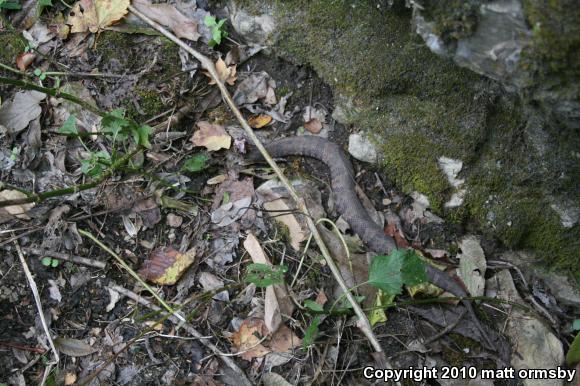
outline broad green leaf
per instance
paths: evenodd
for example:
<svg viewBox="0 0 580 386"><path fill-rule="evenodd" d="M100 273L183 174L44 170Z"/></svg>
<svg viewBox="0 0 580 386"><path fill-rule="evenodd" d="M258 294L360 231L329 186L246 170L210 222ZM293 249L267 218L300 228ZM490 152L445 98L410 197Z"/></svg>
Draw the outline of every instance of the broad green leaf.
<svg viewBox="0 0 580 386"><path fill-rule="evenodd" d="M206 163L209 159L208 155L202 154L198 154L194 156L187 159L184 163L182 167L182 171L183 170L191 172L197 172L202 170L206 168Z"/></svg>
<svg viewBox="0 0 580 386"><path fill-rule="evenodd" d="M106 115L102 118L101 122L102 132L109 133L113 136L121 140L125 139L127 137L127 133L123 132L129 125L131 123L123 117L125 113L123 109L113 109L110 113Z"/></svg>
<svg viewBox="0 0 580 386"><path fill-rule="evenodd" d="M51 264L50 263L51 267L55 268L59 265L59 261L56 259L52 259Z"/></svg>
<svg viewBox="0 0 580 386"><path fill-rule="evenodd" d="M425 268L425 263L418 255L414 250L409 249L405 251L405 255L403 263L402 271L402 278L404 285L411 286L423 283L428 281L427 278Z"/></svg>
<svg viewBox="0 0 580 386"><path fill-rule="evenodd" d="M51 266L52 260L50 257L45 257L41 259L41 264L48 267Z"/></svg>
<svg viewBox="0 0 580 386"><path fill-rule="evenodd" d="M580 330L580 319L575 319L572 325L572 329L576 331L576 330Z"/></svg>
<svg viewBox="0 0 580 386"><path fill-rule="evenodd" d="M40 76L42 74L42 70L38 68L36 68L33 73L34 73L35 76Z"/></svg>
<svg viewBox="0 0 580 386"><path fill-rule="evenodd" d="M322 319L322 315L317 315L312 321L308 327L305 333L302 343L302 345L305 350L314 343L315 339L317 338L319 329L318 328L320 323Z"/></svg>
<svg viewBox="0 0 580 386"><path fill-rule="evenodd" d="M313 311L318 312L322 312L324 311L323 306L319 304L312 300L308 299L304 301L304 307Z"/></svg>
<svg viewBox="0 0 580 386"><path fill-rule="evenodd" d="M338 301L336 305L333 309L336 311L342 311L352 309L352 305L345 296L342 296ZM365 300L365 296L359 295L361 296L354 296L355 301L360 304L361 303Z"/></svg>
<svg viewBox="0 0 580 386"><path fill-rule="evenodd" d="M401 270L402 270L405 252L401 250L394 250L389 256L379 255L374 257L369 272L369 284L380 289L389 295L396 295L402 292L403 279Z"/></svg>
<svg viewBox="0 0 580 386"><path fill-rule="evenodd" d="M284 265L278 266L272 266L267 264L253 263L248 266L246 274L244 281L247 282L252 283L259 287L266 287L270 285L277 284L282 284L284 281L284 275L288 268Z"/></svg>
<svg viewBox="0 0 580 386"><path fill-rule="evenodd" d="M0 2L0 9L17 10L21 9L21 6L19 2L17 1L4 1Z"/></svg>
<svg viewBox="0 0 580 386"><path fill-rule="evenodd" d="M152 131L151 127L147 125L142 125L137 128L138 136L138 140L135 142L143 146L146 148L150 149L151 145L149 141L149 137Z"/></svg>
<svg viewBox="0 0 580 386"><path fill-rule="evenodd" d="M568 365L571 365L575 363L580 362L580 333L578 333L575 338L570 347L566 356L566 361Z"/></svg>
<svg viewBox="0 0 580 386"><path fill-rule="evenodd" d="M204 19L204 24L209 27L212 27L217 25L216 20L214 16L207 15Z"/></svg>

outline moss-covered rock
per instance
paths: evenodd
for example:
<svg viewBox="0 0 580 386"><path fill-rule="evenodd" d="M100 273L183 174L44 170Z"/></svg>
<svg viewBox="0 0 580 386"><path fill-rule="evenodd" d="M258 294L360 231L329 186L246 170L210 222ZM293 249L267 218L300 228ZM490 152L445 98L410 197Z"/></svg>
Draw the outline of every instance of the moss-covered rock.
<svg viewBox="0 0 580 386"><path fill-rule="evenodd" d="M499 239L511 248L533 248L546 264L566 270L576 276L580 276L577 254L579 234L578 227L564 228L557 214L550 208L550 204L561 196L574 197L574 181L579 176L570 154L574 147L574 142L563 135L550 136L552 128L543 116L515 95L506 94L498 83L456 66L452 61L433 55L411 27L411 11L402 7L382 8L375 2L323 1L264 1L271 13L273 8L278 20L277 52L299 63L310 65L336 92L341 114L357 130L368 131L383 151L385 171L405 193L419 191L428 196L434 210L455 222L478 222L481 231ZM466 203L460 208L445 212L443 205L454 192L436 162L442 156L463 160L464 166L462 177L466 179ZM462 38L471 33L471 29L449 29L449 37ZM258 7L254 1L252 7L255 14ZM468 15L474 8L464 10ZM433 12L434 21L439 16Z"/></svg>

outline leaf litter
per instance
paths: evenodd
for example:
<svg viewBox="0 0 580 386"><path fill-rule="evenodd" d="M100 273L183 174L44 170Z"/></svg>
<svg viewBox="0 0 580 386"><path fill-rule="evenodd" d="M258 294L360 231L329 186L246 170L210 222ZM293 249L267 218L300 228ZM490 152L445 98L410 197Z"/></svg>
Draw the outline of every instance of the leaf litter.
<svg viewBox="0 0 580 386"><path fill-rule="evenodd" d="M306 248L309 235L304 221L268 168L244 164L243 155L253 147L222 104L219 93L207 91L208 83L195 62L183 54L175 56L176 71L154 63L165 58L154 56L159 46L127 22L127 2L80 0L66 21L74 34L67 36L64 18L34 23L25 33L27 41L43 49L62 49L61 60L74 72L95 74L74 82L63 76L58 87L106 111L123 108L122 122L149 120L152 127L150 148L134 155L126 170L118 170L93 189L40 202L0 208L1 243L16 229L37 227L44 231L19 239L23 246L41 247L52 252L71 251L103 262L109 255L82 238L78 230L89 230L132 265L143 278L158 285L157 292L190 315L193 325L245 366L246 374L258 382L257 374L279 366L280 373L296 371L306 378L318 370L309 363L319 362L322 374L368 363L368 350L355 339L342 340L351 321L327 312L332 307L348 310L312 243ZM43 300L50 304L51 326L67 335L58 339L60 351L80 359L67 366L58 382L68 384L95 371L113 352L120 356L97 375L101 383L158 380L170 385L177 382L217 384L223 364L215 358L199 362L210 353L170 321L162 323L135 299L149 299L149 293L115 266L99 272L70 263L43 267L40 258L33 265L38 280L44 283ZM437 258L441 268L450 271L456 257L460 260L457 281L473 295L494 288L485 278L487 257L461 237L460 244L441 243L436 229L445 225L419 191L404 199L393 191L382 192L368 178L367 166L357 164L357 179L369 196L362 202L372 216L404 248L416 248L418 252L385 259L387 267L372 268L373 255L356 254L363 247L343 222L338 233L327 223L319 225L349 285L367 307L379 306L381 312L369 314L378 330L397 327L396 322L414 327L425 324L446 326L460 315L460 307L413 307L413 314L425 317L423 323L394 310L383 311L393 300L387 292L401 293L404 283L413 296L437 295L423 283L417 284L418 253ZM105 170L109 159L133 147L131 132L112 137L103 132L112 129L97 115L63 100L29 92L15 92L0 107L0 135L11 134L0 150L4 181L40 193L92 180L83 165L92 160ZM348 137L347 129L332 120L332 97L328 89L316 76L311 98L304 97L310 73L279 60L255 55L265 47L249 43L238 45L223 40L224 49L212 54L221 80L227 84L250 123L266 141L281 135L330 135L337 139ZM210 12L195 6L195 2L153 3L141 0L132 4L185 39L208 43L213 33L202 21ZM337 217L326 177L313 162L306 165L312 180L300 173L296 162L285 165L287 174L299 175L296 185L315 217ZM100 44L111 49L104 36L131 31L132 48L112 47L122 55L101 60L112 51L96 53ZM17 280L0 285L0 294L9 293L13 307L29 304L26 288ZM408 349L421 352L453 343L446 335L432 345L401 329ZM41 57L19 53L21 71L56 70ZM150 91L162 98L161 111L120 97ZM42 330L29 324L21 326L15 324L14 335L33 347ZM263 264L261 271L264 287L244 280L250 264ZM337 336L341 343L328 342L328 350L302 350L302 345L322 348L323 336ZM0 200L25 198L26 194L10 189L0 190ZM478 340L478 332L463 322L453 330ZM358 353L350 364L339 362L338 349ZM12 276L14 258L9 251L0 269ZM120 348L147 328L152 329L137 340L135 351ZM188 102L197 105L172 125L172 119ZM177 358L169 367L149 365L165 357ZM113 280L137 297L130 297L109 287ZM538 366L530 352L523 351L523 365ZM387 291L382 295L366 283L371 273L372 282ZM136 66L125 64L123 56L135 56ZM56 87L56 78L48 77L44 83ZM0 362L0 369L14 367L12 362ZM115 80L98 77L99 73L118 76ZM148 366L152 377L138 370ZM148 140L148 130L136 134ZM185 375L190 368L200 373ZM524 345L526 339L513 335ZM345 253L343 241L351 251Z"/></svg>

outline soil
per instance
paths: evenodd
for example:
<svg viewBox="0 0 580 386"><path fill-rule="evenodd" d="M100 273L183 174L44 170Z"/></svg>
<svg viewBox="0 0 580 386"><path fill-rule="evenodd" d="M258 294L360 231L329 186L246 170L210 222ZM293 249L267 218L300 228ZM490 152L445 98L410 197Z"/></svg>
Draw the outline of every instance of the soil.
<svg viewBox="0 0 580 386"><path fill-rule="evenodd" d="M66 70L60 81L82 89L103 112L123 107L128 117L151 126L167 125L166 118L184 106L193 106L179 122L164 131L178 134L170 141L152 135L152 148L133 157L134 170L119 170L96 187L78 194L57 196L33 206L26 219L13 217L0 224L0 247L4 252L0 264L0 384L35 384L45 378L47 384L75 384L93 375L88 384L151 385L155 384L236 385L240 379L207 347L176 322L162 319L162 314L112 289L118 285L152 303L157 301L102 247L80 233L86 230L138 272L158 247L171 247L183 253L195 247L195 260L175 285L154 286L162 298L174 307L180 307L192 327L234 361L256 385L269 370L261 358L243 359L233 346L232 336L244 321L263 312L264 288L253 289L242 279L251 260L242 244L248 233L256 234L272 263L288 265L285 283L291 283L303 255L291 247L287 230L256 205L233 224L217 228L211 219L214 209L249 187L244 184L250 174L252 190L264 182L260 165L244 165L241 147L211 152L193 145L191 139L199 120L223 125L235 139L237 122L202 72L182 72L178 48L162 37L108 31L79 43L80 56L71 56L67 41L57 40L44 59L37 59L33 66L48 71ZM290 350L290 360L273 369L294 384L366 384L358 369L374 361L369 345L348 314L328 316L321 321L317 338L307 350L298 345ZM292 93L284 111L294 111L287 123L275 121L257 132L265 140L304 132L302 112L307 105L325 108L330 139L346 148L351 129L331 119L334 103L332 90L311 68L298 66L273 55L258 53L236 68L240 79L251 73L265 72L275 81L277 97ZM31 191L37 189L37 179L45 178L53 189L92 180L81 172L79 160L86 156L84 149L112 151L110 141L62 137L57 131L62 122L55 98L41 102L41 144L36 151L36 161L26 163L22 157L1 174L1 181ZM422 366L426 357L421 353L409 351L406 341L437 332L431 323L403 308L388 310L388 319L375 330L389 358L402 366ZM401 213L412 208L413 200L397 191L389 176L365 163L355 162L357 181L377 210ZM446 263L457 251L457 241L466 231L460 227L419 221L403 224L406 241L420 249L446 250ZM290 293L302 303L323 293L334 302L336 285L314 246L310 245L307 261ZM52 336L65 338L59 345L60 362L51 368L53 358L17 248L27 251L38 248L106 263L105 269L53 258L27 252L24 256L40 295L40 303ZM468 338L444 335L429 348L441 362L457 361L479 367L491 365L479 343ZM327 172L322 164L309 160L291 160L283 164L286 173L314 185L322 194L322 204L329 216L333 216ZM305 339L315 317L304 308L282 318L298 338ZM10 153L13 148L27 149L28 130L4 137L0 150ZM227 287L227 300L209 294L200 277L207 273ZM185 160L202 154L209 158L203 171L183 171ZM63 8L59 5L46 10L39 22L50 23ZM222 189L206 181L218 175L225 176L229 188ZM11 99L19 88L0 86L3 102ZM218 54L200 42L192 45L216 59ZM92 71L125 77L72 76ZM236 44L227 40L218 50L225 54ZM163 202L168 197L182 204L179 208ZM181 222L178 226L168 224L177 216ZM129 145L121 145L116 151L129 151ZM4 28L9 29L10 19L4 19ZM469 356L464 351L467 346L473 350ZM50 76L44 85L54 85ZM246 118L254 114L242 110ZM238 84L229 87L233 94Z"/></svg>

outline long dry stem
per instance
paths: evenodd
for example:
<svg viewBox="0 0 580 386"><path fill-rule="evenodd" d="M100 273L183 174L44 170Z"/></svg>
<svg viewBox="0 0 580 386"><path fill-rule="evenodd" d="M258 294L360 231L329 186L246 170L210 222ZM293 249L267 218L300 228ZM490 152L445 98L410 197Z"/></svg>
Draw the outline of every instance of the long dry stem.
<svg viewBox="0 0 580 386"><path fill-rule="evenodd" d="M311 217L303 199L297 193L279 167L269 154L245 119L236 105L223 82L221 80L212 61L207 57L189 46L163 27L142 13L132 6L129 6L129 10L186 51L199 61L204 69L206 69L219 88L223 98L248 136L258 149L264 158L272 168L293 199L296 203L299 211L305 214L309 229L313 236L332 273L351 305L359 320L358 326L365 335L377 353L383 353L382 348L372 330L372 327L367 317L350 292L327 248ZM388 363L385 364L390 367Z"/></svg>

